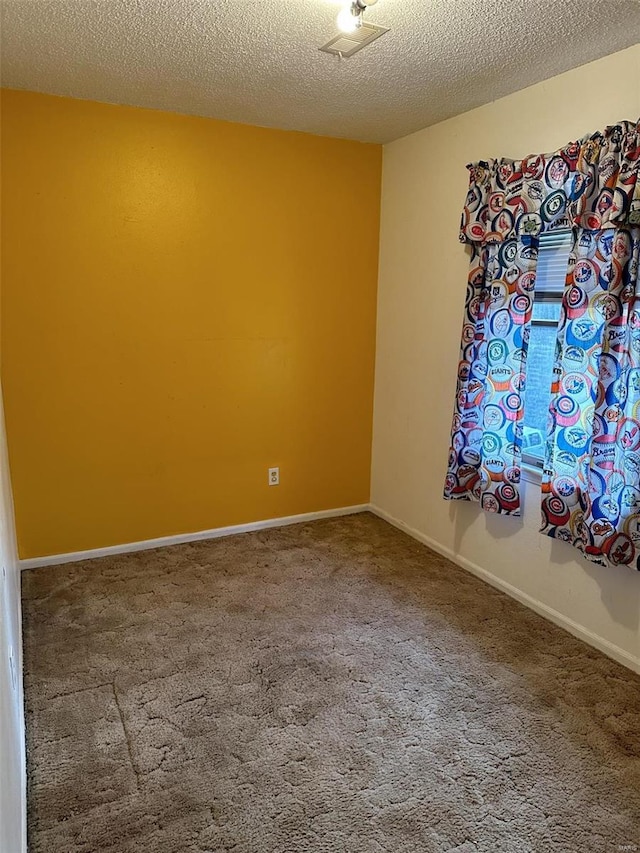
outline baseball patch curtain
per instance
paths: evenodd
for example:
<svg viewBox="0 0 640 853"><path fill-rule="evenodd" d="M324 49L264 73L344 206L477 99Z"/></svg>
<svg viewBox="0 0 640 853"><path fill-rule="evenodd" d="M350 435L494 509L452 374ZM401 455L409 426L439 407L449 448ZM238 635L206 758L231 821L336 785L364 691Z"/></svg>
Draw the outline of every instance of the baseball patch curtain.
<svg viewBox="0 0 640 853"><path fill-rule="evenodd" d="M604 565L622 563L640 570L640 287L638 280L640 241L640 122L621 122L547 155L533 155L521 160L491 160L469 165L470 181L459 238L472 247L445 494L446 499L479 501L485 511L519 516L522 431L527 356L540 235L551 230L571 228L573 236L557 338L542 486L542 532L577 546L587 558Z"/></svg>

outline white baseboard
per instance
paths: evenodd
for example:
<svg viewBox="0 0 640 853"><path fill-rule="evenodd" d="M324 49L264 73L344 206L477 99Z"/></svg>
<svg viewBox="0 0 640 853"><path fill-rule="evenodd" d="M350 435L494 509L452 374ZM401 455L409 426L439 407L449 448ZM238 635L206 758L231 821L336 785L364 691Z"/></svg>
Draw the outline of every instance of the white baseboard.
<svg viewBox="0 0 640 853"><path fill-rule="evenodd" d="M562 614L527 594L433 539L392 516L374 504L362 504L352 506L295 515L189 533L77 552L19 560L20 569L24 570L180 544L235 535L265 529L370 511L400 530L505 593L578 638L640 675L640 659L590 631Z"/></svg>
<svg viewBox="0 0 640 853"><path fill-rule="evenodd" d="M476 564L401 521L375 505L371 504L369 510L398 529L505 593L542 616L631 670L640 674L640 659L592 632L545 604L537 600Z"/></svg>
<svg viewBox="0 0 640 853"><path fill-rule="evenodd" d="M351 506L270 519L190 533L176 535L76 552L19 560L20 570L25 570L139 551L240 534L249 532L359 513L370 510L369 503Z"/></svg>

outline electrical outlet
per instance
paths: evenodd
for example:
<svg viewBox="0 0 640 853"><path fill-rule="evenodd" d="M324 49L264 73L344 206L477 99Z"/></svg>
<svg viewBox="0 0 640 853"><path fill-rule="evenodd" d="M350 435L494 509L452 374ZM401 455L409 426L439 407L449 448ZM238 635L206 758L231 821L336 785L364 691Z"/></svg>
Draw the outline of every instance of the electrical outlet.
<svg viewBox="0 0 640 853"><path fill-rule="evenodd" d="M274 486L279 485L279 467L268 468L268 482L270 486Z"/></svg>

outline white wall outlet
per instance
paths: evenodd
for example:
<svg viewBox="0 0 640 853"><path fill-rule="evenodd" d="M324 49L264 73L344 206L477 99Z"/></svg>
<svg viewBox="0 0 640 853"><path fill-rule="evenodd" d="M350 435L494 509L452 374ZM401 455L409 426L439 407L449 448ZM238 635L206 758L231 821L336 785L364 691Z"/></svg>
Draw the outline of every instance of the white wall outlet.
<svg viewBox="0 0 640 853"><path fill-rule="evenodd" d="M279 485L279 467L268 468L268 482L270 486L274 486Z"/></svg>

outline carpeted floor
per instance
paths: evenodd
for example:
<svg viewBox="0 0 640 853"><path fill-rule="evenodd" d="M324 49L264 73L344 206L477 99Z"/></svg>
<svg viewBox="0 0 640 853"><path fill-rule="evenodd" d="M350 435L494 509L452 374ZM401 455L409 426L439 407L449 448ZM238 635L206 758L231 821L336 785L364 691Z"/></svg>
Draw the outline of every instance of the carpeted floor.
<svg viewBox="0 0 640 853"><path fill-rule="evenodd" d="M229 538L26 572L23 578L31 853L411 853L548 853L615 853L640 850L640 679L373 516L365 514Z"/></svg>

